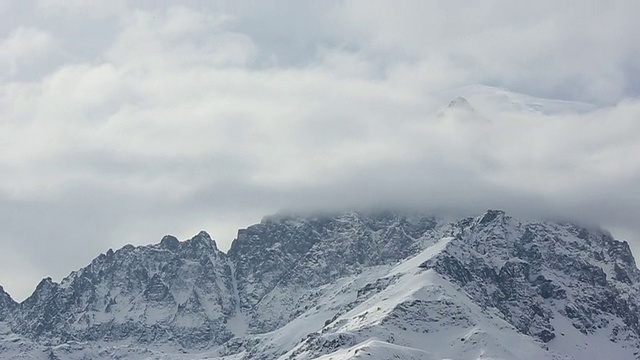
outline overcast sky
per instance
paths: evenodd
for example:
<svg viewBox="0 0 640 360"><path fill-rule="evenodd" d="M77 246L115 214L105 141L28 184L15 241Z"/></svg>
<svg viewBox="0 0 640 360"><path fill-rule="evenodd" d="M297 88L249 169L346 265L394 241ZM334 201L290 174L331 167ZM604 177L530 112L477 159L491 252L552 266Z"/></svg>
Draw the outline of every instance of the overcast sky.
<svg viewBox="0 0 640 360"><path fill-rule="evenodd" d="M556 1L257 1L235 2L189 1L178 7L174 1L109 1L87 0L0 1L0 283L18 300L26 298L45 275L59 280L109 248L157 242L166 233L185 239L205 228L224 250L228 248L238 229L259 221L262 216L285 209L338 209L392 206L406 206L476 216L488 208L500 208L524 217L568 218L601 225L640 250L640 1L583 1L575 8ZM456 96L466 96L473 109L445 109Z"/></svg>

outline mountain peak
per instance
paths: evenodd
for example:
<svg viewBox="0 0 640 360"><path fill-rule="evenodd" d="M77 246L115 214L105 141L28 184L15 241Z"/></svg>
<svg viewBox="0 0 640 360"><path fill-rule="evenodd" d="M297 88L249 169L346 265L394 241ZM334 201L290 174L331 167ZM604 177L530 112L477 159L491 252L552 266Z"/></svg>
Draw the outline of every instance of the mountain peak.
<svg viewBox="0 0 640 360"><path fill-rule="evenodd" d="M467 99L467 98L462 96L458 96L449 102L448 105L437 114L437 117L441 119L468 121L486 120L475 109Z"/></svg>
<svg viewBox="0 0 640 360"><path fill-rule="evenodd" d="M56 285L55 281L54 283L51 277L45 277L47 278L43 278L37 286L36 289L40 288L44 289L49 288Z"/></svg>
<svg viewBox="0 0 640 360"><path fill-rule="evenodd" d="M202 230L195 236L211 241L212 241L212 239L210 235L206 231Z"/></svg>
<svg viewBox="0 0 640 360"><path fill-rule="evenodd" d="M0 321L1 319L2 321L5 316L7 311L13 309L17 304L10 295L4 289L0 284Z"/></svg>
<svg viewBox="0 0 640 360"><path fill-rule="evenodd" d="M447 107L447 108L460 109L466 110L469 111L474 111L473 107L472 106L466 98L461 96L459 96L452 100L451 100Z"/></svg>
<svg viewBox="0 0 640 360"><path fill-rule="evenodd" d="M479 223L482 224L487 224L494 221L494 220L502 218L506 215L505 211L501 210L498 210L490 209L480 218Z"/></svg>
<svg viewBox="0 0 640 360"><path fill-rule="evenodd" d="M190 239L184 242L185 246L190 244L215 249L217 252L217 245L215 242L207 232L203 230L204 231L201 231L196 235Z"/></svg>
<svg viewBox="0 0 640 360"><path fill-rule="evenodd" d="M170 250L174 250L178 249L180 244L179 240L175 237L171 235L167 235L162 238L162 239L160 243L161 246L165 248Z"/></svg>

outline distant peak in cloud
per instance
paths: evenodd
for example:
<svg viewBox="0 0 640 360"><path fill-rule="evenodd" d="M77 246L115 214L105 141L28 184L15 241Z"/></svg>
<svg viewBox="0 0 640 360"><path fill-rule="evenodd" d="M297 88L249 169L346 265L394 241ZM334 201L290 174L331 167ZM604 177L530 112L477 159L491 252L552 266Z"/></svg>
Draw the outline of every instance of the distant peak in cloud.
<svg viewBox="0 0 640 360"><path fill-rule="evenodd" d="M473 103L473 107L478 111L484 113L524 113L542 115L550 115L581 114L590 112L596 109L596 106L588 103L555 99L542 98L509 90L505 88L476 84L456 88L444 91L442 96L450 98L456 96L456 98L450 103L449 108L453 105L458 106L457 102L461 99L469 103Z"/></svg>
<svg viewBox="0 0 640 360"><path fill-rule="evenodd" d="M437 118L442 119L453 119L465 121L476 121L480 119L484 119L476 110L466 98L462 96L458 96L449 101L448 105L444 108L437 114Z"/></svg>
<svg viewBox="0 0 640 360"><path fill-rule="evenodd" d="M465 110L474 112L473 111L475 110L473 108L467 99L461 96L459 96L452 100L447 107L450 108Z"/></svg>

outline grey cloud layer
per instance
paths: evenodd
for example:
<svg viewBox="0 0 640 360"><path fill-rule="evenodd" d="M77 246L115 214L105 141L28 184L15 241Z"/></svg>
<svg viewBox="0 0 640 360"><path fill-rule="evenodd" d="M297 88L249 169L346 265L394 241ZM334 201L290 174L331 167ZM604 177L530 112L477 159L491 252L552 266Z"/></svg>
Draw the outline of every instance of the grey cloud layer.
<svg viewBox="0 0 640 360"><path fill-rule="evenodd" d="M581 8L549 11L549 3L518 10L507 3L481 2L473 8L407 2L390 9L386 2L351 2L309 6L284 2L268 8L237 6L215 7L205 2L167 8L110 6L95 2L38 1L4 3L0 44L0 216L3 251L0 255L0 283L19 299L27 295L43 275L60 278L108 248L155 241L168 232L185 238L205 227L227 248L236 230L280 209L319 210L400 205L467 216L495 206L526 216L570 218L611 227L615 233L640 239L638 182L640 175L640 110L638 64L640 27L633 16L637 3L583 3ZM595 103L594 111L573 111L575 104L543 104L570 108L553 114L502 107L500 90L475 87L469 98L476 111L472 116L442 111L463 85L474 83L496 85L535 95ZM82 25L83 32L69 30Z"/></svg>

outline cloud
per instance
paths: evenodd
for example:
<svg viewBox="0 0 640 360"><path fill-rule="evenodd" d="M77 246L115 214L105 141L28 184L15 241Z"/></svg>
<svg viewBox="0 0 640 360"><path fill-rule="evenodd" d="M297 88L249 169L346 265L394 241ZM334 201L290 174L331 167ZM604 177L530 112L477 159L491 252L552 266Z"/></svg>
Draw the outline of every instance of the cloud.
<svg viewBox="0 0 640 360"><path fill-rule="evenodd" d="M11 32L8 36L0 41L0 66L3 70L0 74L0 79L13 77L20 72L37 70L38 66L42 66L44 61L44 56L57 57L61 55L56 51L57 41L51 34L38 28L26 27L18 27Z"/></svg>
<svg viewBox="0 0 640 360"><path fill-rule="evenodd" d="M185 238L205 228L227 249L237 229L258 221L261 216L284 209L321 210L394 206L472 216L489 208L502 208L521 216L568 218L610 226L616 234L638 238L639 197L635 188L640 176L640 134L637 66L632 56L639 54L630 8L585 9L567 16L562 10L551 14L540 4L520 12L506 3L482 2L472 8L407 2L390 9L386 3L335 3L328 5L295 5L295 14L285 1L271 7L137 6L93 8L94 2L41 2L2 40L0 59L14 59L15 67L0 81L0 215L5 251L0 254L0 281L16 298L25 298L43 275L60 278L110 247L154 242L169 232ZM459 87L472 83L506 86L526 94L595 103L589 104L547 100L485 86ZM466 96L474 110L445 108L456 96ZM606 22L614 24L601 32L595 30ZM68 31L81 25L85 32Z"/></svg>
<svg viewBox="0 0 640 360"><path fill-rule="evenodd" d="M630 89L638 87L628 82L638 70L637 58L640 47L630 34L640 33L640 26L629 13L640 9L638 3L624 2L615 7L601 1L587 1L578 7L545 1L519 4L496 1L481 1L470 4L461 1L437 2L405 2L398 4L379 2L368 3L367 11L363 11L363 2L346 2L337 12L343 20L344 32L359 34L355 41L370 52L408 59L430 66L444 65L466 75L456 83L487 83L547 97L589 101L612 105Z"/></svg>

